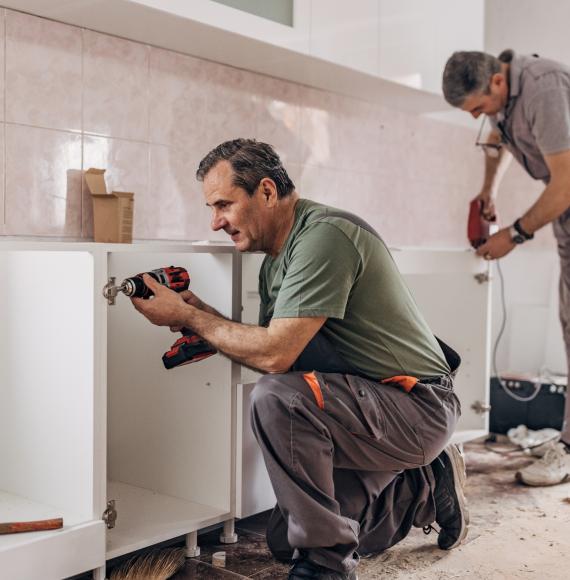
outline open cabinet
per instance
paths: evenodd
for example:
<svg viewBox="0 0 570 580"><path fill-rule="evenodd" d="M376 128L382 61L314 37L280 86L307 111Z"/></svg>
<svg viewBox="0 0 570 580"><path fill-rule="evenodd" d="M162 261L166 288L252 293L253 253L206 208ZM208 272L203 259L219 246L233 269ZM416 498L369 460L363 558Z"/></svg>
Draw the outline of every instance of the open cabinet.
<svg viewBox="0 0 570 580"><path fill-rule="evenodd" d="M401 248L390 250L420 309L434 333L461 354L462 362L455 383L455 388L462 405L462 414L452 441L462 443L474 439L487 433L489 420L490 338L490 294L489 264L470 251ZM237 414L237 454L236 517L246 517L274 506L275 500L261 454L250 427L250 394L259 375L245 368L242 373L242 382L238 387ZM243 295L243 322L256 323L259 300L257 289L258 272L263 258L259 253L243 256L242 294Z"/></svg>
<svg viewBox="0 0 570 580"><path fill-rule="evenodd" d="M93 569L95 578L104 578L105 560L179 536L187 535L188 555L197 555L196 532L212 524L226 522L226 541L233 540L234 432L233 408L240 367L218 354L194 364L166 370L160 359L177 337L166 328L154 327L134 310L128 298L119 293L111 306L101 291L112 276L118 285L127 276L169 265L184 266L190 273L192 290L227 317L240 319L240 259L230 245L154 244L116 245L9 242L0 245L0 269L6 282L0 290L0 522L64 517L63 530L0 536L0 577L12 580L55 580ZM114 500L114 512L106 508Z"/></svg>

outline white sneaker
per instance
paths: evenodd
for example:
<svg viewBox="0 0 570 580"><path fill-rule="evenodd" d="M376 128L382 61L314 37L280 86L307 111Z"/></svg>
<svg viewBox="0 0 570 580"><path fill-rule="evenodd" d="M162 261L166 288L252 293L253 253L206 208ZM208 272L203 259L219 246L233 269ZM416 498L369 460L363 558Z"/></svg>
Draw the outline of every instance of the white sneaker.
<svg viewBox="0 0 570 580"><path fill-rule="evenodd" d="M559 440L561 432L551 428L546 428L538 430L531 430L526 427L526 425L520 425L515 428L508 429L507 436L511 443L519 446L523 449L529 449L540 446L546 443ZM546 448L542 454L537 456L542 456L546 450Z"/></svg>
<svg viewBox="0 0 570 580"><path fill-rule="evenodd" d="M567 453L564 443L557 443L547 450L543 457L524 469L516 473L515 478L521 482L531 486L547 486L560 484L570 479L570 453Z"/></svg>
<svg viewBox="0 0 570 580"><path fill-rule="evenodd" d="M547 451L557 445L558 439L554 439L556 440L548 441L537 446L524 449L524 454L526 455L533 456L539 458L544 457Z"/></svg>

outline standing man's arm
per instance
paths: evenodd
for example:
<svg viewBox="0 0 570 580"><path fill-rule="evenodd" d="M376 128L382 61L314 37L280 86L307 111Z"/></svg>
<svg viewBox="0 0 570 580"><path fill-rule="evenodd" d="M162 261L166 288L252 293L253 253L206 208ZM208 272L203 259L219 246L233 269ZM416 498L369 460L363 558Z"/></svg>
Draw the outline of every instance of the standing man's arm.
<svg viewBox="0 0 570 580"><path fill-rule="evenodd" d="M520 219L520 225L525 232L532 234L561 215L570 205L570 149L559 153L548 155L544 157L550 173L550 182L535 203ZM511 239L509 228L504 228L489 238L487 242L478 248L477 255L487 256L493 259L502 257L511 251L515 246Z"/></svg>
<svg viewBox="0 0 570 580"><path fill-rule="evenodd" d="M177 293L159 284L146 274L144 278L145 284L154 292L154 297L147 300L136 298L132 299L135 308L154 324L159 326L182 327L190 328L216 348L235 361L264 372L273 373L286 372L299 356L305 347L326 321L326 317L313 317L272 319L268 327L252 326L234 322L223 317L213 309L203 310L187 302Z"/></svg>
<svg viewBox="0 0 570 580"><path fill-rule="evenodd" d="M570 205L570 150L559 153L545 156L545 161L549 169L551 178L548 185L535 203L520 219L520 225L525 232L532 234L547 224L553 221L561 215Z"/></svg>
<svg viewBox="0 0 570 580"><path fill-rule="evenodd" d="M510 163L512 156L508 150L503 146L498 151L498 155L494 157L488 154L485 155L485 164L484 181L480 192L477 198L483 201L483 215L485 219L491 220L496 216L495 201L500 183L504 174ZM492 130L487 139L487 143L500 145L502 139L498 130Z"/></svg>

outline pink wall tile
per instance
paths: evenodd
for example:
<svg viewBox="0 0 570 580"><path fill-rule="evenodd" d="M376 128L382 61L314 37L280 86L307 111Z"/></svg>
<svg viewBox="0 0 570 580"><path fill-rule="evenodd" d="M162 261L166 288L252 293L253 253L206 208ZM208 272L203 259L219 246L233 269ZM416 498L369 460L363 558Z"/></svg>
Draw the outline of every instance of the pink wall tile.
<svg viewBox="0 0 570 580"><path fill-rule="evenodd" d="M85 30L83 39L84 45L84 82L83 89L84 115L83 124L85 132L119 138L143 141L148 140L149 47L141 44Z"/></svg>
<svg viewBox="0 0 570 580"><path fill-rule="evenodd" d="M5 30L6 10L0 7L0 63L5 63ZM4 120L5 113L4 109L5 99L5 74L3 75L0 74L0 121Z"/></svg>
<svg viewBox="0 0 570 580"><path fill-rule="evenodd" d="M4 139L4 126L3 122L0 126L0 235L4 235L6 233L5 222L5 202L4 179L5 172L4 163L4 150L5 146Z"/></svg>
<svg viewBox="0 0 570 580"><path fill-rule="evenodd" d="M147 237L153 239L181 239L190 240L213 239L226 239L225 233L214 234L210 229L210 211L206 206L202 194L201 185L195 178L198 159L190 157L185 151L158 145L151 145L150 183L148 200L144 217L146 226Z"/></svg>
<svg viewBox="0 0 570 580"><path fill-rule="evenodd" d="M301 162L306 165L334 168L336 159L338 155L338 122L337 122L340 97L331 93L301 86L300 93L301 115Z"/></svg>
<svg viewBox="0 0 570 580"><path fill-rule="evenodd" d="M46 235L79 237L81 233L81 136L65 132L14 125L6 125L6 233L16 235Z"/></svg>
<svg viewBox="0 0 570 580"><path fill-rule="evenodd" d="M149 162L150 148L148 144L101 137L85 136L83 147L83 170L93 167L106 169L105 178L108 191L125 191L134 193L134 221L133 236L138 239L148 238L149 222L152 218L152 212L149 206ZM93 209L92 198L84 181L83 184L83 196L82 213L83 237L91 238L93 234Z"/></svg>
<svg viewBox="0 0 570 580"><path fill-rule="evenodd" d="M209 227L210 215L194 176L198 162L211 148L228 139L252 137L274 144L302 196L358 213L367 219L391 245L466 247L465 233L468 203L479 191L483 177L483 159L474 146L474 131L354 99L125 40L13 12L6 11L6 122L77 130L84 126L83 168L94 165L107 167L109 187L135 191L135 237L153 239L227 239L223 233L212 233ZM80 139L70 134L8 126L7 152L6 226L0 233L92 236L91 201L72 173L69 195L61 180L68 168L81 169L76 157ZM504 223L510 223L530 206L542 189L513 164L502 185L498 208ZM538 234L535 246L554 247L549 227ZM0 10L0 32L4 11Z"/></svg>
<svg viewBox="0 0 570 580"><path fill-rule="evenodd" d="M209 125L207 113L207 98L209 94L207 79L210 63L189 56L151 47L150 59L150 142L157 144L169 145L195 152L203 148L203 140Z"/></svg>
<svg viewBox="0 0 570 580"><path fill-rule="evenodd" d="M256 83L259 79L259 75L227 66L210 63L206 81L207 97L207 113L208 129L204 136L200 158L211 149L224 141L242 137L247 138L255 137L256 106L254 94Z"/></svg>
<svg viewBox="0 0 570 580"><path fill-rule="evenodd" d="M67 130L81 130L81 29L21 13L6 11L6 121Z"/></svg>
<svg viewBox="0 0 570 580"><path fill-rule="evenodd" d="M300 123L301 118L300 97L300 89L298 85L269 77L258 75L251 88L254 94L255 112L255 138L271 144L279 154L284 164L299 163L301 156Z"/></svg>

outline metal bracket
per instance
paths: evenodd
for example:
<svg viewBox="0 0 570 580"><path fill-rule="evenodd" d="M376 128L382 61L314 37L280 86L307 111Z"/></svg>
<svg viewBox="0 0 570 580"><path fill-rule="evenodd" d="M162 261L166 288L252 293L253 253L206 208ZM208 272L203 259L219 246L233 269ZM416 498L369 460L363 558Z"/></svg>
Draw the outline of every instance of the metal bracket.
<svg viewBox="0 0 570 580"><path fill-rule="evenodd" d="M476 401L471 405L471 409L475 411L478 414L484 414L490 412L491 408L491 404L486 404L480 401Z"/></svg>
<svg viewBox="0 0 570 580"><path fill-rule="evenodd" d="M108 283L104 286L103 291L103 295L107 300L109 305L115 305L115 299L121 287L116 286L115 283L116 277L109 277Z"/></svg>
<svg viewBox="0 0 570 580"><path fill-rule="evenodd" d="M105 523L107 528L110 529L114 528L117 520L118 514L115 508L115 500L109 500L107 503L107 508L104 512L102 518Z"/></svg>
<svg viewBox="0 0 570 580"><path fill-rule="evenodd" d="M490 281L491 278L488 272L483 272L474 275L475 280L480 284L482 284Z"/></svg>

